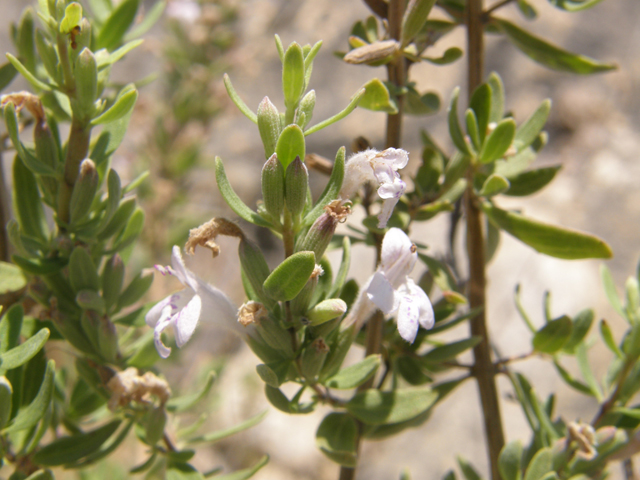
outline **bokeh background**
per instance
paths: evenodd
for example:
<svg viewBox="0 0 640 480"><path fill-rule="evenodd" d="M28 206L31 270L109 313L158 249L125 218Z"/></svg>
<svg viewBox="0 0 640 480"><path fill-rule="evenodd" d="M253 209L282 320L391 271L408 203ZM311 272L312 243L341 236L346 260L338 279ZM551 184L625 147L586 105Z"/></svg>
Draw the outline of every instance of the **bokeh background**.
<svg viewBox="0 0 640 480"><path fill-rule="evenodd" d="M310 86L318 93L314 122L342 110L355 90L375 76L385 79L385 69L345 65L332 52L345 49L352 24L370 13L359 0L223 0L204 2L197 16L189 15L187 2L174 2L140 48L130 54L114 77L116 81L151 80L142 90L128 134L113 163L122 176L131 178L148 168L152 174L139 191L147 213L146 229L134 259L139 268L168 261L170 245L184 241L187 231L214 216L234 217L218 195L212 166L215 154L221 157L236 191L250 206L258 199L263 152L256 126L239 113L226 97L220 74L228 71L238 92L252 109L267 94L276 105L282 105L281 68L272 35L279 33L284 44L325 42L315 63ZM522 208L530 216L597 234L611 245L616 256L607 263L620 289L634 271L640 254L640 4L637 0L605 0L586 12L568 13L553 8L546 0L530 0L539 13L538 21L527 21L510 5L499 13L570 50L620 65L613 73L583 77L549 71L526 58L501 37L487 37L487 72L497 70L506 85L507 105L520 123L546 98L552 98L553 106L548 126L549 143L537 160L539 165L564 165L553 184L531 198L500 202L502 206ZM193 389L210 368L220 373L207 408L210 429L229 427L266 409L271 410L261 425L200 451L194 461L204 471L221 464L226 469L244 468L267 452L272 461L254 477L258 480L337 479L338 469L314 447L314 432L325 411L305 416L288 416L270 407L262 395L262 383L255 371L256 358L237 338L204 323L187 347L159 365L176 391ZM512 293L520 283L523 303L536 323L543 324L543 292L551 290L553 315L572 314L590 306L619 333L625 327L606 302L599 275L600 261L564 261L548 258L503 235L501 248L490 267L488 308L492 338L501 357L530 352L530 334L516 313ZM455 465L455 455L462 455L485 473L487 468L476 386L470 381L460 386L423 426L382 443L365 443L358 479L395 479L406 467L417 480L439 479ZM362 134L377 148L383 147L385 114L357 110L345 120L311 137L307 150L332 159L338 148ZM529 378L542 398L557 391L557 411L568 420L590 420L596 413L595 401L567 389L550 366L536 359L514 365ZM213 261L205 251L186 261L198 274L229 294L238 305L243 299L237 265L235 240L220 240L224 253ZM446 105L455 86L465 87L465 57L450 66L417 65L410 74L420 90L434 90ZM419 135L423 128L450 150L444 108L435 116L407 118L403 142L411 157L409 171L417 169L421 149ZM501 378L500 387L507 438L528 441L528 430L518 404L510 399L510 384ZM128 478L127 469L146 458L141 444L119 450L117 464L99 467L92 478ZM23 8L33 3L26 0L0 0L0 50L14 52L9 37L9 21L18 19ZM412 238L430 246L432 252L443 251L448 225L444 217L412 230ZM373 252L357 247L351 275L365 280L373 267ZM247 226L251 236L270 252L272 265L282 256L273 237ZM593 348L590 354L597 376L603 376L610 355L603 349ZM180 286L158 277L149 300L155 300ZM452 45L464 47L465 35L461 28L442 41L434 55ZM317 173L311 182L319 189L326 180ZM467 334L465 325L451 335L462 338ZM7 90L28 88L17 80ZM622 478L620 468L614 467L612 478ZM6 155L3 169L11 165ZM354 350L353 361L362 354Z"/></svg>

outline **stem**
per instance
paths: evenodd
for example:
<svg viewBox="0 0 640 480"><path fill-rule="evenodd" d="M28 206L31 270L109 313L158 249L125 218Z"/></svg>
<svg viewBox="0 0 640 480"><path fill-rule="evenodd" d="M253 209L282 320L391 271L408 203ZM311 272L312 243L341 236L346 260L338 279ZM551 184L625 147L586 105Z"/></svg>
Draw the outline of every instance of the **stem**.
<svg viewBox="0 0 640 480"><path fill-rule="evenodd" d="M9 247L10 244L6 227L10 217L9 208L10 203L9 200L10 196L8 192L7 185L5 181L3 163L2 153L0 150L0 260L7 262L10 260Z"/></svg>
<svg viewBox="0 0 640 480"><path fill-rule="evenodd" d="M627 359L617 380L615 389L610 396L601 406L596 416L591 423L596 429L598 425L609 411L615 404L622 389L622 387L627 377L635 363L633 359Z"/></svg>
<svg viewBox="0 0 640 480"><path fill-rule="evenodd" d="M65 160L64 177L60 190L58 200L58 217L63 223L68 223L70 219L70 203L72 191L78 176L79 172L80 163L88 156L91 132L91 128L75 118L72 121L67 150L67 154Z"/></svg>
<svg viewBox="0 0 640 480"><path fill-rule="evenodd" d="M69 59L68 46L68 40L67 36L61 33L58 33L57 38L57 45L59 54L59 58L62 69L65 89L67 94L71 94L75 89L75 84Z"/></svg>
<svg viewBox="0 0 640 480"><path fill-rule="evenodd" d="M284 212L283 237L285 255L285 259L289 257L294 253L294 238L293 223L291 215L289 211L285 205Z"/></svg>
<svg viewBox="0 0 640 480"><path fill-rule="evenodd" d="M499 9L513 2L513 0L502 0L488 8L484 13L483 18L488 18L490 14Z"/></svg>
<svg viewBox="0 0 640 480"><path fill-rule="evenodd" d="M474 349L474 364L473 373L477 381L482 407L485 432L491 468L491 475L494 480L499 480L498 457L504 443L504 436L495 376L497 371L492 363L486 313L485 245L482 223L483 219L473 188L474 167L472 163L466 174L467 186L463 200L466 216L467 238L467 254L469 262L469 278L468 285L469 305L471 309L481 307L481 312L470 321L471 335L478 336L483 339ZM474 90L481 84L484 72L483 30L482 19L483 0L468 0L466 15L468 34L468 90L470 99Z"/></svg>

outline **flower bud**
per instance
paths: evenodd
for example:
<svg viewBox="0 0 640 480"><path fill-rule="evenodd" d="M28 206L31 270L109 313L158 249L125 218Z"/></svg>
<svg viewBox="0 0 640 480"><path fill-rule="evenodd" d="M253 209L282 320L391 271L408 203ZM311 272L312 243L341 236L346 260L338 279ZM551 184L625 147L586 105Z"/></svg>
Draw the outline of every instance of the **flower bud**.
<svg viewBox="0 0 640 480"><path fill-rule="evenodd" d="M319 325L340 316L346 312L347 306L343 300L339 299L327 299L317 304L314 308L307 312L307 317L310 321L312 326Z"/></svg>
<svg viewBox="0 0 640 480"><path fill-rule="evenodd" d="M309 123L312 117L315 106L316 100L316 95L315 90L310 90L302 99L299 106L297 110L297 124L304 130Z"/></svg>
<svg viewBox="0 0 640 480"><path fill-rule="evenodd" d="M257 121L260 134L265 151L265 158L271 157L275 151L276 144L281 132L280 114L275 106L266 95L258 107L257 114Z"/></svg>
<svg viewBox="0 0 640 480"><path fill-rule="evenodd" d="M102 297L104 298L105 306L108 312L117 303L123 284L125 270L123 262L121 258L118 254L115 254L106 262L103 269L101 278L102 290Z"/></svg>
<svg viewBox="0 0 640 480"><path fill-rule="evenodd" d="M99 176L93 161L89 159L84 159L80 165L80 171L71 196L70 205L70 223L73 224L78 222L84 218L89 212L98 188Z"/></svg>
<svg viewBox="0 0 640 480"><path fill-rule="evenodd" d="M305 350L302 355L301 362L301 369L303 376L309 379L313 379L318 375L322 368L327 355L329 352L329 348L322 338L318 338L311 343Z"/></svg>
<svg viewBox="0 0 640 480"><path fill-rule="evenodd" d="M304 238L296 248L297 251L313 251L317 260L321 259L335 232L337 225L339 222L337 217L327 213L323 213L314 223L309 230Z"/></svg>
<svg viewBox="0 0 640 480"><path fill-rule="evenodd" d="M255 244L244 238L240 242L238 251L242 269L261 302L268 308L275 303L264 293L263 284L265 280L269 275L270 271L265 259L260 249Z"/></svg>
<svg viewBox="0 0 640 480"><path fill-rule="evenodd" d="M294 161L290 163L286 170L285 185L285 202L288 209L295 219L301 214L305 206L308 188L308 172L306 167L302 162L298 156Z"/></svg>
<svg viewBox="0 0 640 480"><path fill-rule="evenodd" d="M13 393L11 384L5 376L0 376L0 429L4 428L10 419L11 415L12 405L12 393Z"/></svg>
<svg viewBox="0 0 640 480"><path fill-rule="evenodd" d="M84 48L79 54L74 67L74 76L76 83L75 98L72 98L71 105L73 112L82 120L87 121L91 119L95 111L94 103L97 97L97 64L94 55L88 48Z"/></svg>
<svg viewBox="0 0 640 480"><path fill-rule="evenodd" d="M263 201L266 211L279 220L284 207L285 189L284 170L282 164L274 153L264 165L262 171L262 180L261 178Z"/></svg>

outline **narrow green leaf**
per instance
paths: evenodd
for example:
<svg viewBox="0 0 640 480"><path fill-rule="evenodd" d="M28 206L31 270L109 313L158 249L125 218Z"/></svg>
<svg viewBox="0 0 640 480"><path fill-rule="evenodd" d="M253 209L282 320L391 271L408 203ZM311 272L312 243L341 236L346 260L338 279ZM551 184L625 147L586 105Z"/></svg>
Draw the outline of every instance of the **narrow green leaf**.
<svg viewBox="0 0 640 480"><path fill-rule="evenodd" d="M502 120L504 115L504 105L505 101L504 86L500 77L496 72L492 72L488 78L487 83L491 90L491 105L489 119L489 123L496 123L496 124Z"/></svg>
<svg viewBox="0 0 640 480"><path fill-rule="evenodd" d="M410 43L418 33L419 33L426 22L429 14L435 3L435 0L410 0L409 4L406 7L403 18L401 31L402 33L401 42L403 47Z"/></svg>
<svg viewBox="0 0 640 480"><path fill-rule="evenodd" d="M438 65L447 65L452 63L456 61L463 56L463 51L457 47L450 47L439 57L421 56L420 58L433 64Z"/></svg>
<svg viewBox="0 0 640 480"><path fill-rule="evenodd" d="M625 315L621 300L616 290L616 287L613 278L609 269L605 264L602 264L600 268L601 279L603 284L604 290L610 304L614 309L620 316L625 317Z"/></svg>
<svg viewBox="0 0 640 480"><path fill-rule="evenodd" d="M391 98L389 91L382 81L377 78L374 78L363 85L365 92L361 97L357 106L369 110L382 112L390 114L395 114L398 112L396 104Z"/></svg>
<svg viewBox="0 0 640 480"><path fill-rule="evenodd" d="M479 151L482 145L479 133L478 123L475 114L473 110L469 108L465 112L465 122L467 130L468 135L471 140L473 147L476 151Z"/></svg>
<svg viewBox="0 0 640 480"><path fill-rule="evenodd" d="M239 96L233 87L229 76L225 73L223 77L223 81L228 94L230 98L239 110L248 118L254 123L257 124L257 116L244 102Z"/></svg>
<svg viewBox="0 0 640 480"><path fill-rule="evenodd" d="M573 12L584 10L592 7L601 2L603 0L547 0L556 7L566 11Z"/></svg>
<svg viewBox="0 0 640 480"><path fill-rule="evenodd" d="M358 393L345 405L348 411L359 420L369 425L379 425L397 423L412 419L423 413L433 406L438 398L438 393L430 388L412 388L410 389L400 389L392 391L380 391L376 389L371 389Z"/></svg>
<svg viewBox="0 0 640 480"><path fill-rule="evenodd" d="M479 193L478 192L479 196L486 197L491 197L504 192L510 188L510 182L504 176L497 174L491 174L485 181Z"/></svg>
<svg viewBox="0 0 640 480"><path fill-rule="evenodd" d="M122 43L124 35L134 22L139 5L139 0L123 0L114 11L113 10L98 33L96 40L96 51L105 48L110 51L114 50L118 45Z"/></svg>
<svg viewBox="0 0 640 480"><path fill-rule="evenodd" d="M452 140L457 149L465 155L469 156L472 154L465 140L458 118L457 107L460 90L457 86L452 93L452 97L448 111L448 120L449 132Z"/></svg>
<svg viewBox="0 0 640 480"><path fill-rule="evenodd" d="M279 137L275 149L277 157L286 172L287 166L297 158L298 156L303 162L305 157L305 140L304 135L300 127L295 123L284 128Z"/></svg>
<svg viewBox="0 0 640 480"><path fill-rule="evenodd" d="M590 309L584 309L577 314L572 320L572 324L573 326L571 335L568 340L563 346L563 350L568 353L573 354L575 349L580 342L582 342L588 333L594 318L594 311Z"/></svg>
<svg viewBox="0 0 640 480"><path fill-rule="evenodd" d="M264 282L263 286L265 293L275 300L280 301L289 301L296 297L309 279L316 265L316 261L314 252L304 251L295 253L284 260L279 266L274 269Z"/></svg>
<svg viewBox="0 0 640 480"><path fill-rule="evenodd" d="M342 389L352 389L358 387L369 379L375 374L381 363L381 359L380 355L369 355L368 357L354 365L345 368L341 370L335 375L331 377L324 382L325 386L329 388Z"/></svg>
<svg viewBox="0 0 640 480"><path fill-rule="evenodd" d="M532 340L534 350L539 352L552 354L557 352L566 344L570 337L572 332L572 323L570 317L564 316L555 320L549 321L546 325L536 332Z"/></svg>
<svg viewBox="0 0 640 480"><path fill-rule="evenodd" d="M222 161L218 156L215 160L216 174L216 178L219 190L225 201L234 212L243 219L258 226L268 227L271 225L247 206L237 195L231 186L227 178Z"/></svg>
<svg viewBox="0 0 640 480"><path fill-rule="evenodd" d="M111 107L96 118L92 119L90 123L94 126L113 122L119 120L127 115L131 113L137 100L138 94L137 90L133 89L118 97L117 99Z"/></svg>
<svg viewBox="0 0 640 480"><path fill-rule="evenodd" d="M51 91L51 86L41 81L34 76L18 59L9 53L6 53L6 57L16 70L22 74L22 75L36 90Z"/></svg>
<svg viewBox="0 0 640 480"><path fill-rule="evenodd" d="M0 430L2 430L10 420L13 407L12 404L13 388L10 382L4 375L0 375Z"/></svg>
<svg viewBox="0 0 640 480"><path fill-rule="evenodd" d="M250 428L258 424L265 418L269 411L265 410L265 411L234 426L226 429L210 433L187 440L187 444L206 443L213 443Z"/></svg>
<svg viewBox="0 0 640 480"><path fill-rule="evenodd" d="M250 478L268 463L269 459L269 455L264 455L254 466L241 470L229 474L221 475L216 475L216 480L246 480Z"/></svg>
<svg viewBox="0 0 640 480"><path fill-rule="evenodd" d="M498 467L503 480L522 480L521 467L523 448L521 441L512 441L505 446L500 453L498 460Z"/></svg>
<svg viewBox="0 0 640 480"><path fill-rule="evenodd" d="M524 148L531 145L538 137L546 122L550 113L551 105L551 99L545 99L532 115L523 123L519 126L516 132L513 144L518 152Z"/></svg>
<svg viewBox="0 0 640 480"><path fill-rule="evenodd" d="M68 464L77 461L99 449L119 427L122 422L120 419L116 419L92 431L71 436L62 437L55 440L38 451L33 457L35 462L40 465L53 466Z"/></svg>
<svg viewBox="0 0 640 480"><path fill-rule="evenodd" d="M308 52L305 51L304 61L305 77L305 89L309 85L310 77L312 72L313 66L313 62L323 43L321 40L314 44Z"/></svg>
<svg viewBox="0 0 640 480"><path fill-rule="evenodd" d="M622 359L624 355L618 346L614 338L613 333L606 320L602 319L600 323L600 332L605 344L618 358Z"/></svg>
<svg viewBox="0 0 640 480"><path fill-rule="evenodd" d="M16 416L11 424L3 431L7 433L30 429L35 426L43 417L49 407L52 397L54 385L55 363L52 359L47 362L46 370L39 390L35 398L28 406L21 409Z"/></svg>
<svg viewBox="0 0 640 480"><path fill-rule="evenodd" d="M438 363L452 360L465 351L474 347L482 340L478 335L470 338L465 339L434 348L421 357L423 360L430 363Z"/></svg>
<svg viewBox="0 0 640 480"><path fill-rule="evenodd" d="M190 394L171 398L166 406L167 410L171 412L181 412L186 411L192 408L208 394L216 378L215 372L211 371L207 377L204 385L200 391Z"/></svg>
<svg viewBox="0 0 640 480"><path fill-rule="evenodd" d="M46 328L42 328L33 336L20 345L0 355L0 368L3 370L10 370L18 367L26 363L37 354L44 345L49 337L50 331Z"/></svg>
<svg viewBox="0 0 640 480"><path fill-rule="evenodd" d="M27 285L27 281L21 270L16 265L6 262L0 261L0 295L2 295L11 292L18 292Z"/></svg>
<svg viewBox="0 0 640 480"><path fill-rule="evenodd" d="M509 189L505 193L506 195L513 196L527 196L537 192L550 183L555 177L557 173L563 166L559 165L558 166L544 167L537 169L524 172L508 178L510 185Z"/></svg>
<svg viewBox="0 0 640 480"><path fill-rule="evenodd" d="M457 459L458 464L461 470L463 475L466 480L483 480L479 474L474 468L467 460L460 456L458 456Z"/></svg>
<svg viewBox="0 0 640 480"><path fill-rule="evenodd" d="M580 370L584 379L590 388L592 393L600 403L604 400L600 386L594 375L589 363L586 344L582 343L576 349L576 357L578 364Z"/></svg>
<svg viewBox="0 0 640 480"><path fill-rule="evenodd" d="M334 298L339 296L347 277L350 265L351 255L351 243L349 237L345 236L342 242L342 258L340 266L333 285L331 291L328 296L330 298Z"/></svg>
<svg viewBox="0 0 640 480"><path fill-rule="evenodd" d="M348 467L355 467L357 463L358 449L358 427L354 419L349 414L343 413L330 413L323 419L318 428L316 434L316 446L329 458L340 465Z"/></svg>
<svg viewBox="0 0 640 480"><path fill-rule="evenodd" d="M485 164L491 163L503 157L512 145L516 130L516 125L514 119L503 119L494 129L485 140L481 151L479 155L479 162ZM479 125L480 130L483 127Z"/></svg>
<svg viewBox="0 0 640 480"><path fill-rule="evenodd" d="M128 42L141 36L148 32L159 20L164 12L167 3L166 0L160 0L155 3L146 13L142 21L136 24L124 37L124 41Z"/></svg>
<svg viewBox="0 0 640 480"><path fill-rule="evenodd" d="M287 110L296 108L301 97L304 92L305 84L305 73L304 56L302 48L300 45L294 42L286 49L283 62L282 84L284 96L284 100Z"/></svg>
<svg viewBox="0 0 640 480"><path fill-rule="evenodd" d="M435 284L443 291L457 291L457 282L450 269L446 264L428 255L419 253L418 255L420 260L428 267L429 271L433 277Z"/></svg>
<svg viewBox="0 0 640 480"><path fill-rule="evenodd" d="M364 95L366 91L365 88L361 88L351 99L347 107L337 114L309 128L303 133L307 136L311 134L321 130L337 122L349 115L358 105L360 100Z"/></svg>
<svg viewBox="0 0 640 480"><path fill-rule="evenodd" d="M469 106L474 112L478 125L478 130L481 143L484 143L485 137L487 136L489 127L489 119L491 114L492 94L491 88L487 83L483 83L475 89L469 101Z"/></svg>
<svg viewBox="0 0 640 480"><path fill-rule="evenodd" d="M540 480L549 472L553 470L553 456L551 448L543 448L536 453L532 459L525 473L524 480Z"/></svg>
<svg viewBox="0 0 640 480"><path fill-rule="evenodd" d="M493 20L515 46L532 59L538 63L555 70L581 74L590 74L609 71L617 68L615 64L607 64L598 62L588 57L569 52L547 42L535 36L506 20L493 17Z"/></svg>
<svg viewBox="0 0 640 480"><path fill-rule="evenodd" d="M19 226L22 233L41 241L46 241L49 234L43 207L35 176L24 164L18 155L16 156L13 163L13 187L12 192L14 213Z"/></svg>
<svg viewBox="0 0 640 480"><path fill-rule="evenodd" d="M338 151L334 162L330 178L324 190L313 208L305 217L303 221L303 226L307 227L313 224L318 217L324 212L324 208L327 204L336 199L341 189L344 177L345 161L345 147L341 147Z"/></svg>
<svg viewBox="0 0 640 480"><path fill-rule="evenodd" d="M69 279L75 294L84 289L96 291L100 291L100 281L98 273L94 263L86 249L82 246L78 246L73 251L69 259Z"/></svg>
<svg viewBox="0 0 640 480"><path fill-rule="evenodd" d="M556 369L562 378L564 382L576 390L586 395L593 396L593 393L590 387L574 378L557 360L554 360L554 365Z"/></svg>
<svg viewBox="0 0 640 480"><path fill-rule="evenodd" d="M517 213L502 210L486 202L481 206L489 218L495 225L541 253L558 258L571 259L598 258L610 258L612 254L610 247L602 240L597 237L574 230L546 224L523 216Z"/></svg>
<svg viewBox="0 0 640 480"><path fill-rule="evenodd" d="M4 90L13 80L19 71L14 67L12 63L8 62L1 66L0 67L0 91Z"/></svg>

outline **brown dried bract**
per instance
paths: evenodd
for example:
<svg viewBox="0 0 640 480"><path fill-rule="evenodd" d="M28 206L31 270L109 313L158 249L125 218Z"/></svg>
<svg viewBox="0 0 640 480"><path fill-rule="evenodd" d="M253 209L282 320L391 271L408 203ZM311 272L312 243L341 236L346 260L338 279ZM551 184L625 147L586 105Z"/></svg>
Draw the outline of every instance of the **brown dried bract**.
<svg viewBox="0 0 640 480"><path fill-rule="evenodd" d="M28 110L39 124L45 120L45 113L39 97L27 91L18 92L4 95L0 98L0 103L3 107L10 102L14 104L16 112L20 112L24 107Z"/></svg>
<svg viewBox="0 0 640 480"><path fill-rule="evenodd" d="M263 304L253 301L249 301L241 306L238 311L238 322L245 327L251 324L260 324L261 319L267 316L267 311Z"/></svg>
<svg viewBox="0 0 640 480"><path fill-rule="evenodd" d="M123 371L118 373L111 378L107 384L107 388L111 391L111 398L109 399L108 406L110 410L114 411L117 407L130 405L131 401L146 404L152 404L154 397L163 405L167 402L171 394L170 387L166 381L158 377L151 372L147 372L140 377L136 368L130 367Z"/></svg>
<svg viewBox="0 0 640 480"><path fill-rule="evenodd" d="M345 222L348 215L351 214L351 206L350 202L345 202L339 199L338 199L331 202L324 207L325 213L335 218L338 222L343 223Z"/></svg>
<svg viewBox="0 0 640 480"><path fill-rule="evenodd" d="M185 250L188 254L193 255L197 246L199 246L210 249L214 258L220 253L220 248L215 242L215 238L219 235L229 236L244 239L244 234L238 225L224 218L213 218L212 220L196 228L190 230L188 239L185 246Z"/></svg>

